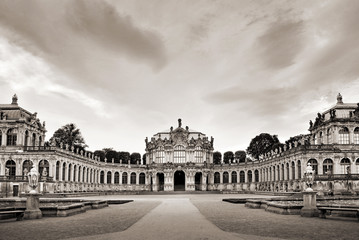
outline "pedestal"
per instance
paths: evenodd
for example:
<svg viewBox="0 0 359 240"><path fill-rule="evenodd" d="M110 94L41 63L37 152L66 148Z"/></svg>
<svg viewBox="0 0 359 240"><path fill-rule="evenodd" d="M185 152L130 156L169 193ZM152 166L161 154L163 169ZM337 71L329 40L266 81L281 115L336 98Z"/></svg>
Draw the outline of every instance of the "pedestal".
<svg viewBox="0 0 359 240"><path fill-rule="evenodd" d="M37 219L42 218L42 213L40 209L39 208L39 196L43 195L41 194L37 194L28 194L27 197L26 205L26 209L24 213L24 219Z"/></svg>
<svg viewBox="0 0 359 240"><path fill-rule="evenodd" d="M314 217L318 216L318 211L316 205L316 193L318 192L310 191L304 191L303 194L303 207L301 210L301 216L304 217Z"/></svg>

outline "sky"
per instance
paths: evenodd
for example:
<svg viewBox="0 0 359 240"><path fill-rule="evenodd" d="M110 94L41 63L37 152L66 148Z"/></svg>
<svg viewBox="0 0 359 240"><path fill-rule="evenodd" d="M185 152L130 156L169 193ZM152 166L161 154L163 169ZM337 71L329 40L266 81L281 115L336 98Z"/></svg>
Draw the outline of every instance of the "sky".
<svg viewBox="0 0 359 240"><path fill-rule="evenodd" d="M253 137L262 133L276 134L282 143L295 135L308 134L309 120L315 119L317 112L322 112L335 104L337 94L341 92L344 102L354 103L359 101L359 1L331 0L269 1L211 0L193 1L157 0L135 1L96 0L92 1L73 0L0 0L0 104L11 103L12 94L17 94L19 105L31 112L37 112L40 120L46 121L47 141L55 130L68 123L75 123L80 130L90 151L106 148L113 148L118 151L145 153L145 138L178 125L178 118L182 119L183 125L214 137L214 149L219 152L245 150Z"/></svg>

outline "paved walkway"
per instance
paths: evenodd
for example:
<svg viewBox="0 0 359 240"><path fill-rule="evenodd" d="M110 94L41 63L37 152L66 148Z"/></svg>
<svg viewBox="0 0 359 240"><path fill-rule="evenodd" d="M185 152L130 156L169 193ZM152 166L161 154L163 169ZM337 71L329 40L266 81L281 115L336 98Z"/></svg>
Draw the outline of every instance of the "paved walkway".
<svg viewBox="0 0 359 240"><path fill-rule="evenodd" d="M236 233L225 232L206 219L190 201L189 198L168 198L162 199L162 203L133 225L128 229L122 232L104 234L74 238L75 239L135 239L133 240L144 239L196 239L220 239L224 240L241 239L274 239L247 235L240 235Z"/></svg>

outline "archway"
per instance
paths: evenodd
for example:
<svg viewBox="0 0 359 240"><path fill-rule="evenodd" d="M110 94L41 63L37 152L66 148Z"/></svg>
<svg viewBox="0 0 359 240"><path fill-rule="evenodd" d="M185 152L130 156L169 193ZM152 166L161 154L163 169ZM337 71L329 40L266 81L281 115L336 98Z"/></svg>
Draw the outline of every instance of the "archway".
<svg viewBox="0 0 359 240"><path fill-rule="evenodd" d="M195 190L198 191L202 190L202 185L201 187L202 183L202 174L201 172L197 172L195 175Z"/></svg>
<svg viewBox="0 0 359 240"><path fill-rule="evenodd" d="M164 191L164 173L157 173L157 181L158 191Z"/></svg>
<svg viewBox="0 0 359 240"><path fill-rule="evenodd" d="M174 191L185 191L185 173L182 171L176 171L174 175Z"/></svg>

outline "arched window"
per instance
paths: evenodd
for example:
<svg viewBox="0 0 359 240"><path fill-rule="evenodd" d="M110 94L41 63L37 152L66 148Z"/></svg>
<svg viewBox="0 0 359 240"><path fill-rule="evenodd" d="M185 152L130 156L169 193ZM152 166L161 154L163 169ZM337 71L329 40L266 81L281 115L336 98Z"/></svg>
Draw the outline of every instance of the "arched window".
<svg viewBox="0 0 359 240"><path fill-rule="evenodd" d="M229 176L228 172L223 172L223 183L229 183Z"/></svg>
<svg viewBox="0 0 359 240"><path fill-rule="evenodd" d="M340 163L342 170L342 174L347 174L351 172L351 163L350 159L346 158L343 158Z"/></svg>
<svg viewBox="0 0 359 240"><path fill-rule="evenodd" d="M128 176L127 172L124 172L122 175L122 184L127 184Z"/></svg>
<svg viewBox="0 0 359 240"><path fill-rule="evenodd" d="M59 179L60 169L60 163L58 160L56 163L56 173L55 177L56 175L56 180L61 180Z"/></svg>
<svg viewBox="0 0 359 240"><path fill-rule="evenodd" d="M159 163L164 163L165 161L165 156L164 147L162 146L160 146L157 151L156 154L156 162Z"/></svg>
<svg viewBox="0 0 359 240"><path fill-rule="evenodd" d="M214 175L214 182L215 184L219 184L220 182L220 173L219 172L215 172Z"/></svg>
<svg viewBox="0 0 359 240"><path fill-rule="evenodd" d="M45 174L47 174L48 177L49 173L49 162L46 160L41 160L39 163L39 172L41 177Z"/></svg>
<svg viewBox="0 0 359 240"><path fill-rule="evenodd" d="M36 135L34 132L32 135L32 146L35 146L36 144Z"/></svg>
<svg viewBox="0 0 359 240"><path fill-rule="evenodd" d="M132 172L130 176L130 184L136 184L136 173L134 172Z"/></svg>
<svg viewBox="0 0 359 240"><path fill-rule="evenodd" d="M295 163L293 162L291 162L292 174L292 178L290 179L294 180L295 178Z"/></svg>
<svg viewBox="0 0 359 240"><path fill-rule="evenodd" d="M7 146L16 146L17 144L17 134L15 130L13 129L9 129L7 132Z"/></svg>
<svg viewBox="0 0 359 240"><path fill-rule="evenodd" d="M318 163L316 159L311 159L307 162L310 163L311 166L313 170L315 175L319 174L318 173Z"/></svg>
<svg viewBox="0 0 359 240"><path fill-rule="evenodd" d="M248 176L248 182L252 182L252 172L250 169L247 174Z"/></svg>
<svg viewBox="0 0 359 240"><path fill-rule="evenodd" d="M232 171L231 175L232 181L232 183L237 183L237 172L236 171Z"/></svg>
<svg viewBox="0 0 359 240"><path fill-rule="evenodd" d="M86 169L87 168L83 167L82 180L82 182L85 182L86 179L85 178L86 173Z"/></svg>
<svg viewBox="0 0 359 240"><path fill-rule="evenodd" d="M115 172L114 177L114 182L115 184L119 184L119 172Z"/></svg>
<svg viewBox="0 0 359 240"><path fill-rule="evenodd" d="M66 165L66 164L64 161L62 168L62 181L65 181Z"/></svg>
<svg viewBox="0 0 359 240"><path fill-rule="evenodd" d="M174 152L174 163L185 163L186 159L186 155L184 146L180 145L176 146L175 145Z"/></svg>
<svg viewBox="0 0 359 240"><path fill-rule="evenodd" d="M349 144L349 132L348 128L344 127L340 129L339 132L339 144Z"/></svg>
<svg viewBox="0 0 359 240"><path fill-rule="evenodd" d="M29 137L29 133L27 129L25 132L24 141L24 146L28 146Z"/></svg>
<svg viewBox="0 0 359 240"><path fill-rule="evenodd" d="M139 176L139 184L145 184L145 173L140 173Z"/></svg>
<svg viewBox="0 0 359 240"><path fill-rule="evenodd" d="M286 163L286 180L289 180L290 179L289 174L290 170L289 169L289 163Z"/></svg>
<svg viewBox="0 0 359 240"><path fill-rule="evenodd" d="M298 179L300 179L302 178L301 169L301 162L299 159L297 163L299 165L297 165Z"/></svg>
<svg viewBox="0 0 359 240"><path fill-rule="evenodd" d="M245 172L244 171L240 171L240 183L244 183L245 181Z"/></svg>
<svg viewBox="0 0 359 240"><path fill-rule="evenodd" d="M325 159L323 162L323 174L327 174L328 175L333 174L333 161L330 159Z"/></svg>
<svg viewBox="0 0 359 240"><path fill-rule="evenodd" d="M42 144L42 138L43 137L39 136L39 146L43 145Z"/></svg>
<svg viewBox="0 0 359 240"><path fill-rule="evenodd" d="M200 146L196 146L195 151L195 161L196 163L200 163L203 162L203 155L202 148Z"/></svg>
<svg viewBox="0 0 359 240"><path fill-rule="evenodd" d="M259 182L259 171L257 170L254 171L255 178L255 182Z"/></svg>
<svg viewBox="0 0 359 240"><path fill-rule="evenodd" d="M104 181L104 171L101 171L100 174L100 183L102 183L103 185Z"/></svg>
<svg viewBox="0 0 359 240"><path fill-rule="evenodd" d="M88 182L90 182L90 170L91 169L87 168L86 178L86 182L90 183Z"/></svg>
<svg viewBox="0 0 359 240"><path fill-rule="evenodd" d="M328 144L332 144L333 143L332 140L332 131L330 127L327 131L327 142Z"/></svg>
<svg viewBox="0 0 359 240"><path fill-rule="evenodd" d="M72 167L72 166L70 163L68 166L68 176L67 181L71 181Z"/></svg>
<svg viewBox="0 0 359 240"><path fill-rule="evenodd" d="M281 179L279 180L284 180L284 164L282 164L281 167Z"/></svg>
<svg viewBox="0 0 359 240"><path fill-rule="evenodd" d="M112 175L111 171L108 171L107 174L107 183L110 184L111 184L111 181Z"/></svg>
<svg viewBox="0 0 359 240"><path fill-rule="evenodd" d="M8 173L7 171L6 176L8 176L9 179L15 179L16 173L16 165L15 161L11 160L8 160L5 165L5 166L8 170Z"/></svg>
<svg viewBox="0 0 359 240"><path fill-rule="evenodd" d="M356 127L354 130L354 144L359 144L359 127Z"/></svg>
<svg viewBox="0 0 359 240"><path fill-rule="evenodd" d="M33 163L29 160L25 160L23 163L23 173L22 171L23 176L27 175L30 171L32 167Z"/></svg>

